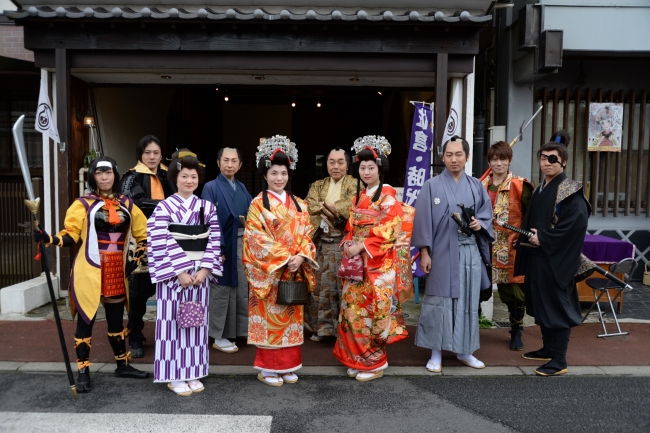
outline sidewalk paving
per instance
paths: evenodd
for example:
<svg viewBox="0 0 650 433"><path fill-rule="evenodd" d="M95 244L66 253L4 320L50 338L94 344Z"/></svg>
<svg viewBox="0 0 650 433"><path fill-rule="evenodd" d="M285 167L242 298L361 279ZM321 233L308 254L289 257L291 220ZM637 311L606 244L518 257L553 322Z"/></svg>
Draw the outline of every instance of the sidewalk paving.
<svg viewBox="0 0 650 433"><path fill-rule="evenodd" d="M596 316L590 316L583 325L573 328L567 358L571 375L635 375L650 376L650 287L635 283L634 291L625 296L624 313L620 315L622 330L630 335L604 338L597 337L603 330ZM2 317L0 321L0 371L38 372L64 371L60 346L51 308L48 304L20 317ZM480 371L462 365L451 352L443 352L443 376L530 375L540 363L522 359L522 352L509 351L509 328L480 329L481 348L474 354L488 366ZM420 306L411 299L405 307L409 335L407 339L388 347L389 366L385 375L430 375L423 367L429 358L430 351L413 345ZM332 337L319 342L310 341L307 334L302 348L303 366L301 375L345 375L345 370L331 353L335 342ZM238 353L226 354L210 348L210 373L217 375L245 375L258 373L252 367L255 356L255 346L247 346L245 338L238 338L237 343L240 349ZM113 355L107 340L103 309L99 307L91 352L92 372L112 373L114 369ZM154 351L155 299L148 302L144 333L147 339L144 358L132 360L138 368L153 371ZM74 361L73 336L76 325L71 319L63 298L58 304L70 359ZM542 344L539 328L534 325L525 327L522 336L526 351L538 349ZM507 309L495 293L493 322L508 324ZM613 329L614 325L610 323L608 329Z"/></svg>
<svg viewBox="0 0 650 433"><path fill-rule="evenodd" d="M650 367L650 323L627 323L621 325L624 331L629 331L630 335L606 338L597 338L602 329L600 324L585 324L573 329L567 359L570 366L577 371L591 371L595 374L627 374L625 369L607 373L609 367ZM52 320L35 321L0 321L0 357L5 369L21 371L42 371L38 368L54 368L41 363L54 363L63 369L61 352L55 324ZM474 354L489 367L484 370L476 370L463 366L451 352L443 352L443 374L526 374L540 363L521 358L522 352L510 351L508 328L481 329L481 348ZM430 355L430 351L414 345L415 326L408 326L409 338L388 347L389 368L399 367L400 374L415 374L423 369ZM238 339L239 353L226 354L210 348L210 361L215 374L222 370L226 374L251 374L255 372L252 367L255 356L255 347L247 345L244 339ZM335 341L332 337L319 342L313 342L307 338L302 348L303 366L316 369L316 374L325 374L325 367L341 368L340 363L333 357L332 350ZM113 355L106 337L106 321L95 323L91 354L94 371L113 372ZM154 360L154 323L147 323L144 332L147 339L144 358L133 360L136 366L152 365ZM541 336L537 325L524 328L523 337L526 351L541 347ZM63 327L70 359L76 359L73 347L74 322L63 321ZM577 367L593 367L586 370Z"/></svg>
<svg viewBox="0 0 650 433"><path fill-rule="evenodd" d="M531 366L507 367L487 367L483 369L474 369L464 366L455 366L443 367L442 372L438 374L428 372L424 367L395 367L389 366L385 371L384 376L524 376L536 376L535 367ZM650 366L569 366L568 376L650 376ZM30 362L0 361L0 372L43 373L65 373L65 367L62 362ZM250 366L210 365L209 374L216 376L245 376L256 375L260 372ZM341 377L346 376L346 368L341 366L308 366L302 368L297 372L302 376ZM92 373L113 374L115 368L114 364L96 363L89 367ZM153 373L154 369L154 364L138 364L137 367L141 370ZM71 363L71 368L75 371L77 363Z"/></svg>

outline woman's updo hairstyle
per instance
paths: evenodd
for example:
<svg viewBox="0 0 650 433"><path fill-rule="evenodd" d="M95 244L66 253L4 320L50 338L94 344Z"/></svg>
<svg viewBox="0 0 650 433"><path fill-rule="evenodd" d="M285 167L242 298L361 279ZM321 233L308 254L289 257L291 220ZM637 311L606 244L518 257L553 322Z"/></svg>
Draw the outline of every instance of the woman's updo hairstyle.
<svg viewBox="0 0 650 433"><path fill-rule="evenodd" d="M188 149L184 148L178 150L172 154L172 158L168 168L167 178L176 186L178 175L183 168L192 170L192 169L196 170L199 178L199 183L203 183L205 176L205 165L199 161L195 153L192 152Z"/></svg>
<svg viewBox="0 0 650 433"><path fill-rule="evenodd" d="M291 178L294 172L290 167L291 163L290 159L287 154L277 148L271 155L260 159L258 162L257 169L258 173L262 176L262 192L263 204L266 209L270 211L270 204L268 196L268 184L264 176L266 176L268 172L273 165L284 166L286 167L288 171L289 179L286 186L286 190L292 199L299 213L302 212L301 208L291 191Z"/></svg>
<svg viewBox="0 0 650 433"><path fill-rule="evenodd" d="M257 166L257 170L260 175L265 176L270 168L274 165L286 166L290 178L294 172L290 167L291 162L289 157L285 153L278 149L278 151L269 156L260 159Z"/></svg>
<svg viewBox="0 0 650 433"><path fill-rule="evenodd" d="M105 171L112 170L114 175L114 181L112 187L112 192L117 194L119 190L119 185L120 177L117 166L116 161L110 157L106 156L100 156L91 161L88 170L88 184L91 190L99 193L95 179L95 175L97 171Z"/></svg>
<svg viewBox="0 0 650 433"><path fill-rule="evenodd" d="M361 189L360 187L361 181L359 173L359 169L361 162L368 161L372 161L378 166L379 178L380 182L376 191L372 198L373 202L377 201L380 197L384 182L384 173L388 172L389 168L389 162L387 157L391 152L391 146L384 136L367 135L359 138L354 142L352 149L355 153L354 164L354 168L357 178L357 187L356 202L358 203Z"/></svg>

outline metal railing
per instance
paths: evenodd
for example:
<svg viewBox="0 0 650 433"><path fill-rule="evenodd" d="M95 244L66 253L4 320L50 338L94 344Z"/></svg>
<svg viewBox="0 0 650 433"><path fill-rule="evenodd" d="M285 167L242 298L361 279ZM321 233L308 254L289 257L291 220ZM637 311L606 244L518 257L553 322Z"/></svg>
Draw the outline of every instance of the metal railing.
<svg viewBox="0 0 650 433"><path fill-rule="evenodd" d="M37 248L32 236L32 217L23 202L27 197L25 186L23 182L1 182L0 187L0 288L26 281L40 275L41 271L40 263L34 260L37 253ZM34 178L33 183L36 196L41 196L42 184L42 179Z"/></svg>

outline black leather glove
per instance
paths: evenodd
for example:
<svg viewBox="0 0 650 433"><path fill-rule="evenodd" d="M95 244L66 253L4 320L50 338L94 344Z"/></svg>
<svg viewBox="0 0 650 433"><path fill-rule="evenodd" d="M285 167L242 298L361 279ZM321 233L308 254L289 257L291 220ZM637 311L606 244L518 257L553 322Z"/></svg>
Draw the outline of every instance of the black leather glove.
<svg viewBox="0 0 650 433"><path fill-rule="evenodd" d="M39 242L43 242L47 244L51 243L51 238L49 234L43 230L39 230L35 229L33 230L34 234L34 241L38 243Z"/></svg>
<svg viewBox="0 0 650 433"><path fill-rule="evenodd" d="M134 261L127 261L127 263L125 265L125 274L128 279L134 271L138 268L138 264Z"/></svg>

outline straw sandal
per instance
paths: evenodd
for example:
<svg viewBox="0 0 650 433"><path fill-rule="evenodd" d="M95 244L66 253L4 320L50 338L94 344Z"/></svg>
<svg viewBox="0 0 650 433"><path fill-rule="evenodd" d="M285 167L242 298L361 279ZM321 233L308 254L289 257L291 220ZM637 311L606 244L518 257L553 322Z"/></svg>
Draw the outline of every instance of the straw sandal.
<svg viewBox="0 0 650 433"><path fill-rule="evenodd" d="M211 346L215 349L225 353L231 354L235 353L239 351L239 349L236 345L236 344L231 342L231 344L229 345L224 346L220 346L215 343Z"/></svg>
<svg viewBox="0 0 650 433"><path fill-rule="evenodd" d="M278 375L266 376L262 374L264 373L259 373L257 376L258 380L259 380L266 384L271 386L278 387L283 385L283 380L282 378L277 376ZM275 380L274 382L270 381L268 379Z"/></svg>
<svg viewBox="0 0 650 433"><path fill-rule="evenodd" d="M279 375L284 383L293 384L298 382L298 376L293 373L284 373Z"/></svg>
<svg viewBox="0 0 650 433"><path fill-rule="evenodd" d="M356 378L360 371L360 370L349 368L347 370L347 376L351 378Z"/></svg>
<svg viewBox="0 0 650 433"><path fill-rule="evenodd" d="M374 380L383 377L384 372L383 370L379 370L379 371L370 372L364 371L357 374L356 379L357 381L364 382ZM360 375L364 375L367 374L372 374L372 376L364 376L360 377Z"/></svg>
<svg viewBox="0 0 650 433"><path fill-rule="evenodd" d="M205 389L202 383L198 379L196 380L192 380L187 382L188 385L193 393L196 393L204 391Z"/></svg>
<svg viewBox="0 0 650 433"><path fill-rule="evenodd" d="M181 396L185 397L189 396L193 393L191 389L187 383L184 383L185 386L178 386L174 387L171 382L167 384L167 387L178 395Z"/></svg>
<svg viewBox="0 0 650 433"><path fill-rule="evenodd" d="M431 360L430 359L427 363L425 368L430 372L437 373L441 373L442 369L441 368L441 363L437 363L431 362Z"/></svg>

